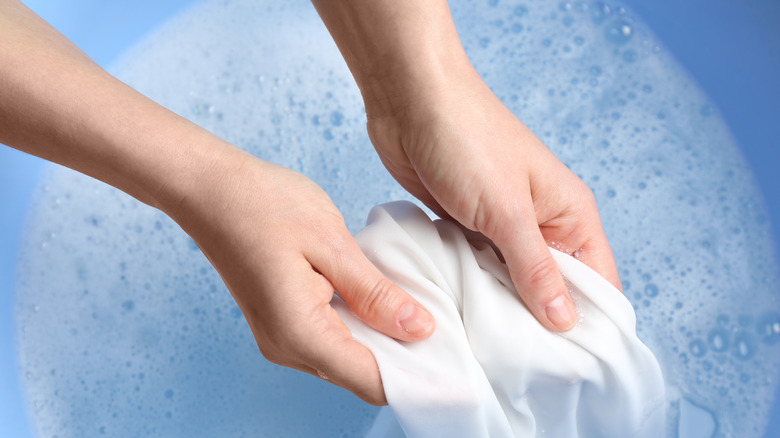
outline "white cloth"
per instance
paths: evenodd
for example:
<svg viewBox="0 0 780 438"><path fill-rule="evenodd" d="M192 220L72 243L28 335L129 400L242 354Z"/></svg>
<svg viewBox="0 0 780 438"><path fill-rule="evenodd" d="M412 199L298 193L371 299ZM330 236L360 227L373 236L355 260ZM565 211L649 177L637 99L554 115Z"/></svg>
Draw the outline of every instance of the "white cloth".
<svg viewBox="0 0 780 438"><path fill-rule="evenodd" d="M469 242L457 225L447 221L432 222L423 211L409 202L396 202L373 208L365 228L355 236L364 253L383 273L416 298L434 315L438 328L429 339L416 343L402 343L369 328L338 298L332 302L358 341L367 346L376 357L389 404L408 437L636 437L657 437L665 435L665 401L663 376L652 352L636 337L633 307L618 290L584 264L556 250L551 251L569 287L580 316L575 328L563 334L552 333L539 324L517 296L507 271L491 247L483 242Z"/></svg>

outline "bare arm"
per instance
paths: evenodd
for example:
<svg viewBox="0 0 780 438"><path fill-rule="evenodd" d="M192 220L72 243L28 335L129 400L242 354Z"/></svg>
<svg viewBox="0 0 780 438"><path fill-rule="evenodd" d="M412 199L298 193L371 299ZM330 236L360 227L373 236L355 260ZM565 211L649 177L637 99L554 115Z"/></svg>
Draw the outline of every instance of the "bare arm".
<svg viewBox="0 0 780 438"><path fill-rule="evenodd" d="M368 131L374 145L388 170L409 191L442 216L454 218L467 228L482 233L493 241L505 258L516 289L528 307L544 325L553 330L567 330L575 324L576 316L571 299L546 245L553 243L579 258L620 288L620 283L612 252L603 231L594 197L588 187L559 161L532 132L497 99L472 67L459 40L446 0L312 0L339 47L363 95L368 119Z"/></svg>
<svg viewBox="0 0 780 438"><path fill-rule="evenodd" d="M403 341L415 341L428 337L435 327L432 318L417 302L379 273L361 252L326 193L303 175L255 158L148 99L102 70L76 47L17 0L0 0L0 142L95 177L168 214L192 237L219 272L244 314L263 354L273 362L314 374L346 388L373 404L386 403L376 362L370 352L357 342L329 304L335 288L359 316L376 329Z"/></svg>
<svg viewBox="0 0 780 438"><path fill-rule="evenodd" d="M182 196L186 185L205 155L232 149L209 133L147 99L107 73L64 37L19 2L4 0L0 2L0 79L0 141L15 148L74 169L117 187L148 204L160 207L171 198Z"/></svg>

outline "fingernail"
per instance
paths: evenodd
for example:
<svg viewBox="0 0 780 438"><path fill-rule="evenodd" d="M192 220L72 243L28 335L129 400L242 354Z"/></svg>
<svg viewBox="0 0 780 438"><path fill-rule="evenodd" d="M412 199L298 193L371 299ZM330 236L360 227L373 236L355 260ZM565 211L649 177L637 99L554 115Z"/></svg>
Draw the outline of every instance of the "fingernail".
<svg viewBox="0 0 780 438"><path fill-rule="evenodd" d="M568 299L563 295L561 295L548 304L545 310L548 318L559 330L565 331L570 329L576 324L576 316L573 307Z"/></svg>
<svg viewBox="0 0 780 438"><path fill-rule="evenodd" d="M402 329L409 334L414 335L422 335L428 333L434 324L432 316L428 312L416 305L411 303L406 303L402 308L398 315L400 324Z"/></svg>

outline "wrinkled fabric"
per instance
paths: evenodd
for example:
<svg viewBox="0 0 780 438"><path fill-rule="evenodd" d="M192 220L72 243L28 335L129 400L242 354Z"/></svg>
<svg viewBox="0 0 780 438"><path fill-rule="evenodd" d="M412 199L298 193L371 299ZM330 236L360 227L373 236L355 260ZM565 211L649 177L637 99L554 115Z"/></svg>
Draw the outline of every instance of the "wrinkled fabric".
<svg viewBox="0 0 780 438"><path fill-rule="evenodd" d="M359 342L367 346L376 357L388 401L406 435L410 437L636 437L659 437L665 434L665 401L663 377L654 355L635 335L636 320L632 306L620 292L591 269L570 256L550 249L576 304L580 322L567 333L555 333L544 328L524 306L513 287L506 267L487 243L476 241L469 242L459 227L450 221L431 221L423 211L409 202L396 202L373 208L365 228L355 236L364 253L383 273L424 305L436 319L437 329L429 339L416 343L399 342L368 327L337 296L332 303Z"/></svg>

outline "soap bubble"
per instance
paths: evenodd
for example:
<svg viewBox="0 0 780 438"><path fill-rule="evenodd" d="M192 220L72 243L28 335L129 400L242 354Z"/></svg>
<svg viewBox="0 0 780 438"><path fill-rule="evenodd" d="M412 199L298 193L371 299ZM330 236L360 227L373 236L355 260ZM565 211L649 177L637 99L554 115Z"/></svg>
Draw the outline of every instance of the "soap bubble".
<svg viewBox="0 0 780 438"><path fill-rule="evenodd" d="M658 286L652 283L645 285L645 294L649 297L655 297L658 295L659 291Z"/></svg>
<svg viewBox="0 0 780 438"><path fill-rule="evenodd" d="M701 357L705 355L707 351L707 345L701 340L698 339L693 341L689 344L689 349L692 355L696 357Z"/></svg>
<svg viewBox="0 0 780 438"><path fill-rule="evenodd" d="M756 425L765 423L774 395L779 366L780 313L773 288L778 282L763 202L751 174L718 111L635 16L617 4L582 2L561 3L542 0L451 0L453 16L472 63L498 97L593 189L621 274L625 295L637 309L637 331L659 357L671 396L688 397L717 419L719 434L753 438ZM91 179L57 167L48 174L31 211L20 257L17 313L20 359L27 399L39 402L29 410L39 436L95 436L101 428L112 436L363 436L378 412L345 391L301 373L271 365L259 355L255 341L231 296L196 244L163 214ZM257 2L209 0L186 11L130 51L113 69L121 79L162 104L259 157L298 170L322 186L341 210L350 231L360 230L372 205L410 197L387 173L370 145L361 96L340 54L308 1Z"/></svg>
<svg viewBox="0 0 780 438"><path fill-rule="evenodd" d="M614 44L621 45L626 44L630 40L633 35L632 26L624 20L617 20L610 23L605 29L605 35L608 41Z"/></svg>
<svg viewBox="0 0 780 438"><path fill-rule="evenodd" d="M592 10L591 17L594 23L599 24L603 22L607 17L611 15L612 12L610 6L609 6L602 2L596 2L591 9Z"/></svg>
<svg viewBox="0 0 780 438"><path fill-rule="evenodd" d="M771 310L761 315L757 323L757 331L762 342L769 344L776 344L780 338L780 314Z"/></svg>
<svg viewBox="0 0 780 438"><path fill-rule="evenodd" d="M754 337L747 333L738 333L734 339L733 352L734 356L743 361L750 359L754 356L756 348L756 342Z"/></svg>
<svg viewBox="0 0 780 438"><path fill-rule="evenodd" d="M717 352L721 352L725 351L729 349L730 343L729 333L725 330L721 328L717 328L710 331L707 338L709 345L712 350Z"/></svg>

